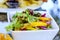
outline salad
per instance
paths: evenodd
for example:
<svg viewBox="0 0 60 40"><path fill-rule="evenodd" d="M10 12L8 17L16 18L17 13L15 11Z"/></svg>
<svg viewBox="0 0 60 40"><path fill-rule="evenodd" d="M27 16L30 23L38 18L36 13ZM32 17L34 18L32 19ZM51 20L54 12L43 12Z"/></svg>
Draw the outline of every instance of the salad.
<svg viewBox="0 0 60 40"><path fill-rule="evenodd" d="M51 18L47 18L45 12L42 16L42 14L38 12L36 12L30 9L26 9L25 11L21 12L16 12L16 14L14 16L13 14L12 21L7 27L6 25L6 30L9 31L13 30L14 31L22 31L35 30L46 30L52 28L51 25Z"/></svg>

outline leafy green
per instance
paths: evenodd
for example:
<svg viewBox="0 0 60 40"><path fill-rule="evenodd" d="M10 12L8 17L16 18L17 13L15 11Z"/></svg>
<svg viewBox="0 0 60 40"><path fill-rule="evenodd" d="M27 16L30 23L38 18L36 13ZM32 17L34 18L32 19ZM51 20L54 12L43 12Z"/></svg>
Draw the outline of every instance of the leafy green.
<svg viewBox="0 0 60 40"><path fill-rule="evenodd" d="M35 16L29 15L29 11L27 10L26 9L26 14L28 18L28 22L30 23L35 21L38 20Z"/></svg>
<svg viewBox="0 0 60 40"><path fill-rule="evenodd" d="M34 16L30 16L29 14L28 21L29 23L33 22L37 20Z"/></svg>
<svg viewBox="0 0 60 40"><path fill-rule="evenodd" d="M5 27L7 31L9 31L13 29L13 23L11 23L11 24Z"/></svg>
<svg viewBox="0 0 60 40"><path fill-rule="evenodd" d="M31 22L37 21L38 19L37 17L33 16L32 15L29 15L29 11L27 10L25 11L26 13L22 13L22 12L20 13L19 12L16 12L16 14L12 17L13 20L12 21L10 25L9 25L6 28L7 31L9 31L12 30L13 28L17 28L19 29L24 26L23 20L25 21L28 21L28 23L31 23ZM25 17L27 17L27 20L26 19ZM21 18L21 17L23 17ZM22 19L23 19L23 20Z"/></svg>
<svg viewBox="0 0 60 40"><path fill-rule="evenodd" d="M9 31L13 29L13 27L17 28L21 28L19 27L23 26L20 22L20 20L19 22L17 17L12 23L11 21L11 24L7 26L6 25L6 30Z"/></svg>

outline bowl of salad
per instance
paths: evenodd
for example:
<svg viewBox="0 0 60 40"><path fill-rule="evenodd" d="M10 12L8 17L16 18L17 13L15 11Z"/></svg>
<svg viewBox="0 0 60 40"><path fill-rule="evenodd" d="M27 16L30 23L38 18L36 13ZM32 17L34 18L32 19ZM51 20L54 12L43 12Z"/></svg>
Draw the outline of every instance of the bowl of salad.
<svg viewBox="0 0 60 40"><path fill-rule="evenodd" d="M6 30L9 31L13 32L12 33L13 39L16 40L53 40L54 36L55 37L59 30L59 28L55 21L51 16L51 15L46 12L40 11L34 11L30 9L26 9L25 11L20 12L16 12L13 16L11 20L13 20L11 22L7 27L6 25Z"/></svg>

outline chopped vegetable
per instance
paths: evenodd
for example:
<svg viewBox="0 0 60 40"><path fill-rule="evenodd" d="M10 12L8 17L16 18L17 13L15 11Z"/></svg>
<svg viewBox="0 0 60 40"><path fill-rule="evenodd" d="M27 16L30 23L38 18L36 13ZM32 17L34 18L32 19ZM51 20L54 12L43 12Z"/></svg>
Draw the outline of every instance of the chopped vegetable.
<svg viewBox="0 0 60 40"><path fill-rule="evenodd" d="M51 18L44 17L40 17L40 20L45 21L43 22L51 21Z"/></svg>
<svg viewBox="0 0 60 40"><path fill-rule="evenodd" d="M41 15L39 12L35 13L34 11L30 9L26 9L25 11L21 12L22 13L16 12L16 14L12 17L12 21L10 25L6 26L6 30L9 31L11 30L16 31L20 31L18 30L22 31L26 30L24 31L29 30L40 30L38 29L47 30L47 29L52 27L50 26L51 24L51 18L44 17L47 15L45 14Z"/></svg>
<svg viewBox="0 0 60 40"><path fill-rule="evenodd" d="M47 24L43 22L31 22L31 25L34 26L47 26Z"/></svg>
<svg viewBox="0 0 60 40"><path fill-rule="evenodd" d="M41 17L45 17L46 15L47 14L43 14L42 16L41 14Z"/></svg>

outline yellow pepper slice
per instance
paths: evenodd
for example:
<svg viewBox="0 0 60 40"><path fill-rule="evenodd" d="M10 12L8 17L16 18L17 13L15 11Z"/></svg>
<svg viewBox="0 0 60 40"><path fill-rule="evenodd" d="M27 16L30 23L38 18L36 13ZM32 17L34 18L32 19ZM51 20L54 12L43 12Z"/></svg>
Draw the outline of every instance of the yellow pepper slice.
<svg viewBox="0 0 60 40"><path fill-rule="evenodd" d="M44 17L40 17L40 20L45 21L50 21L52 19L50 18Z"/></svg>
<svg viewBox="0 0 60 40"><path fill-rule="evenodd" d="M25 26L21 29L26 28L28 30L36 30L36 28L34 28L29 24L27 23L23 25Z"/></svg>
<svg viewBox="0 0 60 40"><path fill-rule="evenodd" d="M43 22L31 22L31 25L34 26L47 26L47 24Z"/></svg>
<svg viewBox="0 0 60 40"><path fill-rule="evenodd" d="M30 27L29 26L25 29L32 30L38 30L36 28Z"/></svg>

